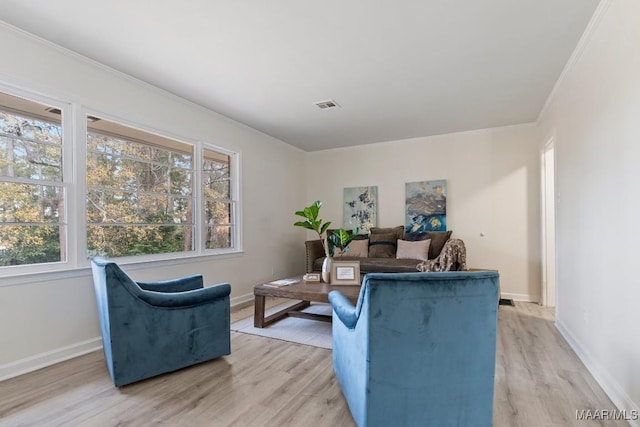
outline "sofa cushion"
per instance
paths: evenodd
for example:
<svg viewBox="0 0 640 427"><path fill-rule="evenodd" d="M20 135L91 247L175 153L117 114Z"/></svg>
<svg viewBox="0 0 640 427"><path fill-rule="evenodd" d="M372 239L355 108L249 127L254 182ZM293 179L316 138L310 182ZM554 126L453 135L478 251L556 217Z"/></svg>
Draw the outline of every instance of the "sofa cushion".
<svg viewBox="0 0 640 427"><path fill-rule="evenodd" d="M372 233L369 238L369 256L375 258L395 258L397 242L397 233L393 232L394 233Z"/></svg>
<svg viewBox="0 0 640 427"><path fill-rule="evenodd" d="M402 239L402 237L404 233L404 226L400 226L389 228L384 228L372 227L370 230L370 235L379 234L387 234L392 233L396 235L396 237L393 241L395 242L398 239Z"/></svg>
<svg viewBox="0 0 640 427"><path fill-rule="evenodd" d="M403 239L407 241L419 241L429 239L431 240L429 251L429 259L433 259L437 258L440 254L445 244L452 234L452 230L442 232L438 231L434 231L417 233L405 233Z"/></svg>
<svg viewBox="0 0 640 427"><path fill-rule="evenodd" d="M424 261L428 261L429 250L431 241L430 239L418 241L407 241L399 239L397 242L397 247L396 258L401 259L415 259Z"/></svg>
<svg viewBox="0 0 640 427"><path fill-rule="evenodd" d="M360 239L356 240L353 240L349 243L347 252L343 252L339 249L336 249L335 257L339 257L341 258L346 256L364 258L368 257L369 247L369 239Z"/></svg>

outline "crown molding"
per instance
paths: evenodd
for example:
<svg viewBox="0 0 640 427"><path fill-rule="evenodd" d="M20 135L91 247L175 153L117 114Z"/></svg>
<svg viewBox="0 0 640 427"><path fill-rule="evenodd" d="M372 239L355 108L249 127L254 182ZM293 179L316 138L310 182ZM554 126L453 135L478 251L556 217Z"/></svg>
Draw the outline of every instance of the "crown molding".
<svg viewBox="0 0 640 427"><path fill-rule="evenodd" d="M546 100L537 118L536 123L540 123L542 118L555 98L566 77L578 61L586 49L592 38L595 31L600 24L609 7L613 0L601 0L593 15L568 61Z"/></svg>
<svg viewBox="0 0 640 427"><path fill-rule="evenodd" d="M176 102L201 111L206 114L213 115L218 119L233 126L267 138L273 142L285 145L290 148L303 153L305 151L277 138L224 115L166 90L101 63L95 60L69 49L1 20L0 21L0 28L4 28L32 41L37 44L39 44L56 51L62 55L69 57L105 72L111 75L155 93Z"/></svg>

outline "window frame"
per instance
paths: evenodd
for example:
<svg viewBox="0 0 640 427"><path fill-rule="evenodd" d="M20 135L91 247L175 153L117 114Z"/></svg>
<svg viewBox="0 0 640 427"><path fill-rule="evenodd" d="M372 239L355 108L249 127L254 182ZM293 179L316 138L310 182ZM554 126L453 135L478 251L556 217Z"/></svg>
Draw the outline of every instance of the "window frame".
<svg viewBox="0 0 640 427"><path fill-rule="evenodd" d="M73 115L71 103L67 103L50 97L16 88L0 85L0 91L8 95L20 98L49 107L59 108L61 112L60 124L62 132L61 147L62 179L58 185L63 191L63 203L65 216L63 221L58 223L61 227L65 227L65 251L63 260L57 261L33 264L25 264L9 266L0 266L0 277L20 275L34 273L44 273L52 271L65 270L75 267L75 252L70 244L73 234L71 225L76 218L70 211L74 180L73 165ZM15 182L19 181L27 183L28 179L20 180L1 179L0 182ZM33 114L25 111L25 116L35 118ZM28 182L37 186L36 182Z"/></svg>
<svg viewBox="0 0 640 427"><path fill-rule="evenodd" d="M157 262L174 263L194 262L199 258L207 259L226 258L230 256L238 256L243 253L241 183L241 152L218 146L209 141L196 140L164 130L157 129L144 123L136 122L76 103L63 101L26 90L0 84L0 91L7 94L61 109L62 141L62 186L65 198L64 202L66 233L66 255L64 261L36 264L29 264L13 266L0 266L0 286L32 282L28 277L32 275L49 274L57 278L74 277L78 274L73 271L89 268L90 264L87 254L87 225L86 206L87 184L86 176L87 134L87 116L94 116L142 131L178 141L193 147L194 170L193 183L193 198L195 205L193 223L193 251L118 257L111 258L122 264L137 265L152 265ZM235 207L233 211L232 244L231 248L206 249L204 239L204 198L202 187L204 149L215 151L230 157L230 195Z"/></svg>
<svg viewBox="0 0 640 427"><path fill-rule="evenodd" d="M191 175L191 194L188 196L177 196L192 199L193 207L193 211L191 217L191 221L188 225L192 230L191 245L193 249L188 251L166 252L162 252L153 254L137 255L129 255L110 258L115 260L149 258L149 259L186 256L197 254L197 248L195 240L195 235L197 232L196 217L195 212L198 208L198 202L195 196L197 190L196 181L197 165L196 152L198 148L196 143L191 142L187 142L182 138L170 137L157 131L152 131L145 129L140 126L130 124L118 119L107 118L104 114L94 114L92 113L85 116L92 116L97 117L106 122L110 122L118 126L127 128L136 131L143 132L152 138L156 136L161 139L167 139L167 142L174 141L178 144L187 147L191 158L191 166L188 170ZM177 149L173 149L161 144L165 141L158 142L146 141L138 137L93 129L88 129L87 125L87 132L84 133L85 139L85 162L86 162L88 150L88 143L87 139L88 133L92 132L98 135L117 138L136 144L144 146L157 148L171 152L178 153ZM88 217L86 209L86 201L88 197L87 189L89 188L87 179L84 179L85 189L85 209L84 213L85 217L85 225L87 228L95 224L88 221ZM96 187L96 191L113 191L113 188L101 187ZM140 195L145 193L143 192L131 191L126 189L122 192ZM127 156L118 156L121 160ZM171 192L164 195L167 196L172 196ZM170 225L168 224L158 223L158 225ZM85 245L89 240L85 237ZM128 160L139 161L132 158ZM132 226L138 226L139 224L132 224ZM143 163L145 160L138 160ZM85 253L89 252L86 248ZM85 163L85 172L87 167ZM160 196L159 192L156 196Z"/></svg>
<svg viewBox="0 0 640 427"><path fill-rule="evenodd" d="M199 230L196 228L199 239L198 246L203 253L208 254L224 254L229 253L242 252L241 213L240 190L240 153L218 147L212 144L202 142L198 150L199 157L197 166L198 170L197 176L198 194L200 198L198 210L200 217L195 219L202 229ZM205 217L206 201L203 192L203 174L204 154L205 150L214 151L223 155L229 156L230 179L229 198L232 206L231 221L231 228L233 231L231 237L231 248L221 248L207 249L205 239L206 228Z"/></svg>

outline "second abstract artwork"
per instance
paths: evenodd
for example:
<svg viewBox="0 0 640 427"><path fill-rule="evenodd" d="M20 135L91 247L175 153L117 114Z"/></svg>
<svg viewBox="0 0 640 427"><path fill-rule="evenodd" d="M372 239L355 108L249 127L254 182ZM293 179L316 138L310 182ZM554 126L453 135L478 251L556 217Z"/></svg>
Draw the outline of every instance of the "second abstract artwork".
<svg viewBox="0 0 640 427"><path fill-rule="evenodd" d="M437 180L435 181L427 181L406 183L406 222L405 232L413 234L428 231L446 231L446 180Z"/></svg>

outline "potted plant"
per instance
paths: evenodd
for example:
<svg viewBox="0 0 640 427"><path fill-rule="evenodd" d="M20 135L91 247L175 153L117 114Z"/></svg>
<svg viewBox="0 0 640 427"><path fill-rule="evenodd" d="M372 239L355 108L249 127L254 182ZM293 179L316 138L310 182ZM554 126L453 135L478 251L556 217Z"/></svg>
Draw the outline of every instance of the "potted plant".
<svg viewBox="0 0 640 427"><path fill-rule="evenodd" d="M341 229L336 230L327 238L328 242L328 250L331 257L335 256L335 249L340 249L342 253L348 252L350 243L354 238L357 233L357 229L351 233L343 228L339 228Z"/></svg>
<svg viewBox="0 0 640 427"><path fill-rule="evenodd" d="M305 228L316 232L322 243L325 254L325 258L323 262L322 271L322 278L326 283L330 283L330 275L332 258L336 248L340 249L344 252L348 251L348 246L354 236L342 228L333 232L331 236L327 238L324 236L332 222L323 222L323 220L318 218L319 212L323 202L318 200L309 206L300 211L295 212L295 215L302 217L305 220L295 222L294 226Z"/></svg>

